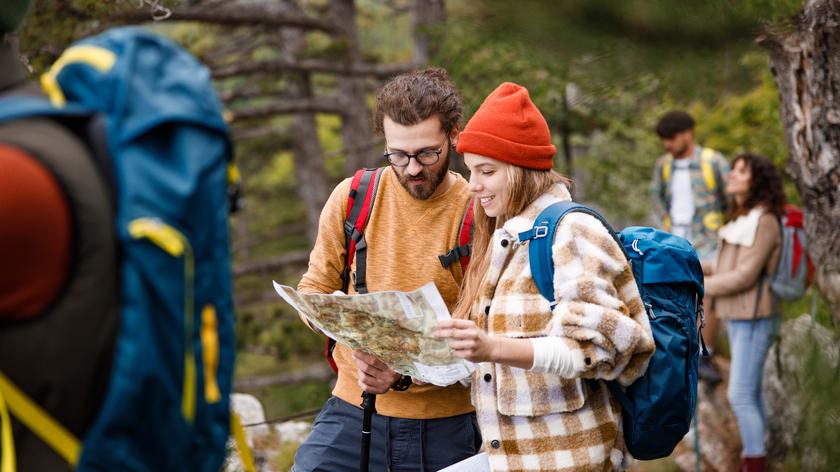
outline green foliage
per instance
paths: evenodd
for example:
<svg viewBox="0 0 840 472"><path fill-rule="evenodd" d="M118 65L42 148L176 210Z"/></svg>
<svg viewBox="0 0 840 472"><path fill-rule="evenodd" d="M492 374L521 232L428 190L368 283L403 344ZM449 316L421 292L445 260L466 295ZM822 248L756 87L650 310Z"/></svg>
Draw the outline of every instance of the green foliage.
<svg viewBox="0 0 840 472"><path fill-rule="evenodd" d="M330 383L326 381L322 382L312 382L296 385L269 387L252 392L258 396L263 404L266 412L267 418L271 418L289 415L322 407L331 394ZM320 358L311 362L325 362L324 358Z"/></svg>
<svg viewBox="0 0 840 472"><path fill-rule="evenodd" d="M840 365L837 338L835 333L835 343L828 348L833 352L827 353L822 351L816 341L798 346L802 363L792 374L796 376L803 402L799 407L803 413L798 425L790 425L797 431L792 449L786 457L785 470L833 470L840 462L840 450L837 446L840 441L840 404L837 400L840 396ZM818 456L822 459L815 463L813 458Z"/></svg>
<svg viewBox="0 0 840 472"><path fill-rule="evenodd" d="M756 22L766 26L770 26L775 28L782 27L801 10L805 2L802 0L753 0L743 1L721 0L716 0L711 4L717 4L722 7L731 9L741 15L754 18Z"/></svg>
<svg viewBox="0 0 840 472"><path fill-rule="evenodd" d="M294 385L273 386L250 390L246 392L255 395L263 405L267 419L272 419L318 408L329 398L331 389L328 381L317 381ZM303 367L309 364L326 362L321 353L308 356L300 356L291 360L281 360L271 354L257 354L241 350L237 355L235 378L240 378L265 375L270 375ZM323 344L323 337L318 340Z"/></svg>
<svg viewBox="0 0 840 472"><path fill-rule="evenodd" d="M811 285L804 296L796 300L780 301L780 311L783 316L783 320L789 320L794 319L804 314L812 314L816 323L829 329L835 330L828 301L821 295L815 285Z"/></svg>
<svg viewBox="0 0 840 472"><path fill-rule="evenodd" d="M688 108L698 116L698 133L708 146L721 145L725 150L756 149L780 161L785 156L777 95L766 69L766 60L752 40L758 25L756 18L731 6L696 4L668 1L589 2L583 1L554 2L528 1L524 4L483 0L484 9L476 9L473 2L450 1L451 16L461 18L447 28L446 42L434 62L447 68L463 93L469 116L485 96L502 81L513 81L526 86L551 127L558 150L557 169L575 178L575 197L600 208L617 225L645 222L650 209L648 187L655 159L663 152L652 129L659 116L671 108ZM570 136L571 155L566 155L564 138Z"/></svg>
<svg viewBox="0 0 840 472"><path fill-rule="evenodd" d="M279 444L276 456L271 461L272 466L270 470L291 470L291 468L294 464L294 457L300 444L292 441L284 441Z"/></svg>
<svg viewBox="0 0 840 472"><path fill-rule="evenodd" d="M742 94L724 96L714 107L696 101L687 108L697 121L696 135L699 141L705 145L721 151L731 160L741 152L751 152L763 155L771 159L780 170L784 169L787 158L787 150L781 116L779 95L769 71L769 64L766 55L751 52L742 59L742 65L754 71L758 85ZM782 171L784 179L785 189L788 200L798 204L799 196L793 181Z"/></svg>

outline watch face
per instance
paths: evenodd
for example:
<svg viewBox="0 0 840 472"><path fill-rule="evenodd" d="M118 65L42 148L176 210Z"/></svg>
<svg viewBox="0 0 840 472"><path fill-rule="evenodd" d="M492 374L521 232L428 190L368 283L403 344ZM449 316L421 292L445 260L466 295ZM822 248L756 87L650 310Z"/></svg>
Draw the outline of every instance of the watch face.
<svg viewBox="0 0 840 472"><path fill-rule="evenodd" d="M412 382L411 376L402 375L390 388L396 391L402 391L406 390L411 386Z"/></svg>

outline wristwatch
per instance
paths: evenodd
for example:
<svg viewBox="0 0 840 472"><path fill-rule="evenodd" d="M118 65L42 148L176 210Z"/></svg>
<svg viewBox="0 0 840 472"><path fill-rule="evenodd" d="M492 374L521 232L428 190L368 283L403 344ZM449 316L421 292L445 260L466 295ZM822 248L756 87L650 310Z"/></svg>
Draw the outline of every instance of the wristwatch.
<svg viewBox="0 0 840 472"><path fill-rule="evenodd" d="M404 391L408 389L412 384L412 377L405 375L401 375L401 377L396 380L391 386L390 388L395 391Z"/></svg>

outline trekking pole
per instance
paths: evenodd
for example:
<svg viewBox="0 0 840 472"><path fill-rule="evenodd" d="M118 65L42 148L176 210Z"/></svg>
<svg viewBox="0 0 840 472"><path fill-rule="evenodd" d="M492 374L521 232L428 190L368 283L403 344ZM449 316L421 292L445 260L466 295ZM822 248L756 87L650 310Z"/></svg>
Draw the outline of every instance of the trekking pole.
<svg viewBox="0 0 840 472"><path fill-rule="evenodd" d="M376 394L366 392L362 392L362 397L363 419L360 464L360 472L368 472L369 468L369 461L372 415L376 412L375 408Z"/></svg>

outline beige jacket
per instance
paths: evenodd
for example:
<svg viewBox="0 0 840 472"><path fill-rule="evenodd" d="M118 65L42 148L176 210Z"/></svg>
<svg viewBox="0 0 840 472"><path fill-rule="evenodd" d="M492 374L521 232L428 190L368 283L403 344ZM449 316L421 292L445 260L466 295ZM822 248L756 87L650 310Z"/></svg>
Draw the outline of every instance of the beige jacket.
<svg viewBox="0 0 840 472"><path fill-rule="evenodd" d="M723 240L713 273L705 278L705 292L714 297L714 305L717 316L723 319L748 320L753 318L756 300L756 292L759 278L763 273L764 280L762 284L760 301L756 316L762 318L771 316L774 312L774 301L769 289L769 276L776 272L781 246L781 230L778 218L771 213L764 213L759 218L753 243L750 247Z"/></svg>
<svg viewBox="0 0 840 472"><path fill-rule="evenodd" d="M568 378L488 362L480 363L472 378L472 397L492 471L583 470L617 470L624 466L624 449L621 431L621 410L602 384L594 390L581 379L616 379L627 386L644 373L655 348L648 319L627 259L608 231L595 217L582 213L568 214L558 225L553 246L555 306L553 310L537 288L531 275L528 245L517 242L517 234L531 229L539 212L554 202L572 200L566 188L559 184L533 202L519 215L509 220L494 233L490 248L490 264L470 318L490 334L515 338L558 337L569 346L574 358L575 373Z"/></svg>

